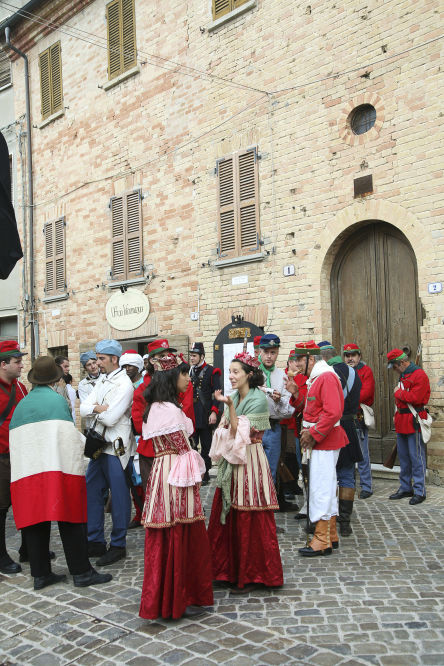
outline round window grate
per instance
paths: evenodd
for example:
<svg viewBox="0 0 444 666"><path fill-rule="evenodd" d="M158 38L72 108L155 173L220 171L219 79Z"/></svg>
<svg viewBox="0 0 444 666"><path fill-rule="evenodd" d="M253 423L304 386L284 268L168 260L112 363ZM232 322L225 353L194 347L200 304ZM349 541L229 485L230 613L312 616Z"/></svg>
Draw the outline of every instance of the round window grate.
<svg viewBox="0 0 444 666"><path fill-rule="evenodd" d="M361 135L367 132L375 125L376 119L376 110L371 104L365 104L356 108L351 119L351 128L354 134Z"/></svg>

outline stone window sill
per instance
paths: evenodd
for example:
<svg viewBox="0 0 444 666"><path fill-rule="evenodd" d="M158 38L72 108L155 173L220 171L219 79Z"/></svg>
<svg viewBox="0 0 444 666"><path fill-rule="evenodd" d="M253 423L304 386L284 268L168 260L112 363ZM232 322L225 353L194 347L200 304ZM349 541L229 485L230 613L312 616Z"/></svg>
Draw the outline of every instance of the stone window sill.
<svg viewBox="0 0 444 666"><path fill-rule="evenodd" d="M65 293L57 294L43 298L42 301L44 303L51 303L53 302L66 300L70 297L68 292L63 292Z"/></svg>
<svg viewBox="0 0 444 666"><path fill-rule="evenodd" d="M39 124L37 128L42 129L49 124L65 114L65 111L66 110L62 109L48 117Z"/></svg>
<svg viewBox="0 0 444 666"><path fill-rule="evenodd" d="M227 267L241 264L245 264L254 262L263 261L267 255L261 252L245 256L233 257L228 259L224 259L214 262L214 266L218 268L223 268Z"/></svg>
<svg viewBox="0 0 444 666"><path fill-rule="evenodd" d="M118 76L110 80L103 84L102 88L106 91L112 88L121 83L127 79L141 72L139 66L135 66Z"/></svg>
<svg viewBox="0 0 444 666"><path fill-rule="evenodd" d="M108 285L110 289L117 289L121 286L132 286L143 285L147 283L148 279L144 277L139 278L135 278L126 280L122 280L110 282L109 281Z"/></svg>
<svg viewBox="0 0 444 666"><path fill-rule="evenodd" d="M207 31L210 32L216 29L222 25L236 18L247 11L257 7L257 0L250 0L240 7L211 22L207 26Z"/></svg>

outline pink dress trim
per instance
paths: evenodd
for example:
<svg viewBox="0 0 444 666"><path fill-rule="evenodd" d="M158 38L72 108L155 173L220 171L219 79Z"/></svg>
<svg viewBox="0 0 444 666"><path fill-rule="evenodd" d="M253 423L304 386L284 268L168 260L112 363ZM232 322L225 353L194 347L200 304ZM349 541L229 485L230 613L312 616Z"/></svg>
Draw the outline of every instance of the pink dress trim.
<svg viewBox="0 0 444 666"><path fill-rule="evenodd" d="M201 482L202 476L206 471L205 462L198 452L194 450L191 450L186 453L178 456L175 460L170 471L167 481L170 485L177 487L189 487Z"/></svg>
<svg viewBox="0 0 444 666"><path fill-rule="evenodd" d="M142 424L142 436L144 440L153 439L153 438L183 430L190 436L194 433L194 427L192 421L184 414L182 410L171 403L159 403L157 402L152 405L148 415L147 422Z"/></svg>
<svg viewBox="0 0 444 666"><path fill-rule="evenodd" d="M235 437L233 437L230 423L227 427L218 427L215 432L213 437L211 449L209 455L213 461L217 461L222 457L231 464L239 465L243 465L247 463L247 456L246 447L251 444L250 434L251 428L249 419L246 416L242 415L238 417L238 425Z"/></svg>

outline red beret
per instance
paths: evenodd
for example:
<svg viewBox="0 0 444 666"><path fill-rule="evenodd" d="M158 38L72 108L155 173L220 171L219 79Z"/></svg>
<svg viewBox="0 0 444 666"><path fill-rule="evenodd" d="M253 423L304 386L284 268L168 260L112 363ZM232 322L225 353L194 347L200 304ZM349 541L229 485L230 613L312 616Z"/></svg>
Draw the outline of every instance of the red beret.
<svg viewBox="0 0 444 666"><path fill-rule="evenodd" d="M387 366L389 369L392 368L393 364L394 361L403 360L408 358L407 355L401 350L396 348L387 353L387 358L389 362L388 366Z"/></svg>
<svg viewBox="0 0 444 666"><path fill-rule="evenodd" d="M169 343L167 339L158 339L153 341L148 344L148 352L149 356L153 356L155 354L162 352L170 351L175 353L178 350L170 348Z"/></svg>

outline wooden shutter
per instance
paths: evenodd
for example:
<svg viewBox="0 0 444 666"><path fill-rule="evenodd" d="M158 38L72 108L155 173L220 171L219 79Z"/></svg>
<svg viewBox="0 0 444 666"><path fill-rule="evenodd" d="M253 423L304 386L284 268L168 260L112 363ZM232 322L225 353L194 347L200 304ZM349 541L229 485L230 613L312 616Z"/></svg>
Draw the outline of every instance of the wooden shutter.
<svg viewBox="0 0 444 666"><path fill-rule="evenodd" d="M50 295L54 290L54 222L49 222L44 226L45 244L45 251L46 273L46 293Z"/></svg>
<svg viewBox="0 0 444 666"><path fill-rule="evenodd" d="M217 19L232 11L233 7L234 0L212 0L213 16L213 20Z"/></svg>
<svg viewBox="0 0 444 666"><path fill-rule="evenodd" d="M127 278L131 278L142 274L142 245L141 210L141 199L139 191L133 191L125 194L126 228L126 242L127 264Z"/></svg>
<svg viewBox="0 0 444 666"><path fill-rule="evenodd" d="M238 162L239 226L240 243L239 254L246 254L250 251L258 248L259 218L258 193L258 178L257 157L256 150L241 151L237 156Z"/></svg>
<svg viewBox="0 0 444 666"><path fill-rule="evenodd" d="M116 197L111 200L111 220L112 252L112 274L113 278L125 279L126 275L124 236L124 230L123 197Z"/></svg>
<svg viewBox="0 0 444 666"><path fill-rule="evenodd" d="M251 149L230 155L218 162L217 171L217 192L219 227L220 259L226 259L238 256L247 255L258 248L259 220L258 172L257 155L256 149Z"/></svg>
<svg viewBox="0 0 444 666"><path fill-rule="evenodd" d="M218 162L218 171L217 188L220 243L220 254L222 258L229 258L236 255L236 222L235 199L235 184L234 177L235 173L234 162L234 156L230 156Z"/></svg>
<svg viewBox="0 0 444 666"><path fill-rule="evenodd" d="M136 190L124 193L121 197L116 197L111 200L112 266L112 275L114 279L130 279L142 275L142 231L141 198L140 191Z"/></svg>
<svg viewBox="0 0 444 666"><path fill-rule="evenodd" d="M51 91L51 114L55 113L63 108L62 78L61 61L61 46L59 42L49 48L50 55Z"/></svg>
<svg viewBox="0 0 444 666"><path fill-rule="evenodd" d="M50 72L50 55L49 48L39 55L40 74L41 92L41 108L42 120L46 119L47 117L51 115L51 95Z"/></svg>
<svg viewBox="0 0 444 666"><path fill-rule="evenodd" d="M2 50L0 50L0 89L11 83L11 70L10 61L6 53Z"/></svg>
<svg viewBox="0 0 444 666"><path fill-rule="evenodd" d="M136 41L135 18L135 13L134 0L122 0L122 34L123 54L122 71L126 71L136 66L137 62L136 55Z"/></svg>
<svg viewBox="0 0 444 666"><path fill-rule="evenodd" d="M121 61L122 57L121 15L121 0L115 0L106 6L107 16L108 44L108 77L111 79L119 75L122 71Z"/></svg>
<svg viewBox="0 0 444 666"><path fill-rule="evenodd" d="M54 221L54 254L55 276L55 291L65 291L65 223L64 218Z"/></svg>

